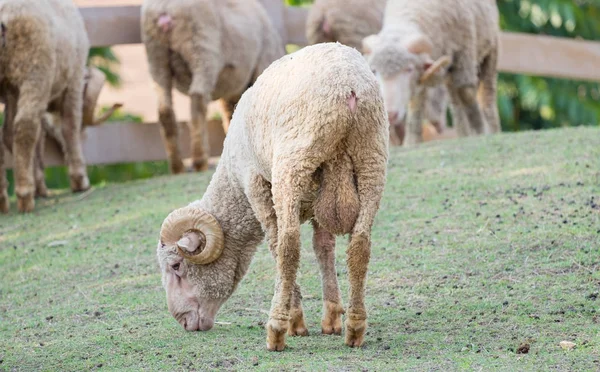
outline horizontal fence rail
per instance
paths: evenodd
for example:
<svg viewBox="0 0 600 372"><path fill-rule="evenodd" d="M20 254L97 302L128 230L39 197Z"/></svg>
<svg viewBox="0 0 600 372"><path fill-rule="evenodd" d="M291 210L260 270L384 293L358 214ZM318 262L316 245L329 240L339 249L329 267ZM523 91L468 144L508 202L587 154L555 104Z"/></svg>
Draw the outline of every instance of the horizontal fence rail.
<svg viewBox="0 0 600 372"><path fill-rule="evenodd" d="M500 71L523 74L581 80L600 81L600 42L594 42L536 35L502 32L501 37L499 67ZM86 129L84 144L84 154L88 165L165 160L166 156L158 124L112 123ZM106 46L141 43L140 26L140 5L122 6L80 7L92 46ZM305 34L305 25L308 8L285 7L282 0L261 0L285 44L307 45ZM209 124L209 134L212 156L220 156L224 134L218 122L212 120ZM64 165L63 157L55 143L48 139L45 157L46 166ZM189 156L188 126L181 124L180 144L184 156ZM9 154L6 158L7 168L12 167L12 160Z"/></svg>

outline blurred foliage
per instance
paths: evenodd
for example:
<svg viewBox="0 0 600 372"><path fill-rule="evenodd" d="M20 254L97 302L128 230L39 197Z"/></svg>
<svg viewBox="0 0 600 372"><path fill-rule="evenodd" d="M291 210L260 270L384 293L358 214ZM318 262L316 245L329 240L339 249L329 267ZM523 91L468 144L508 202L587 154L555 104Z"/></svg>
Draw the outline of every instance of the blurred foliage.
<svg viewBox="0 0 600 372"><path fill-rule="evenodd" d="M501 73L498 86L499 94L498 104L504 130L542 129L563 126L598 125L600 118L600 85L596 82L584 82L561 79L538 77ZM506 31L519 32L600 41L600 0L498 0L501 17L501 28Z"/></svg>
<svg viewBox="0 0 600 372"><path fill-rule="evenodd" d="M120 61L116 55L115 55L110 47L95 47L90 49L88 57L88 64L96 67L105 74L108 84L113 87L120 87L122 82L119 73Z"/></svg>
<svg viewBox="0 0 600 372"><path fill-rule="evenodd" d="M570 80L500 73L498 84L498 102L503 130L514 131L532 129L541 129L564 126L598 125L600 118L600 85L596 82L583 82ZM504 31L528 33L600 41L600 0L496 0L501 14L501 27ZM285 0L288 5L299 6L312 3L312 0Z"/></svg>

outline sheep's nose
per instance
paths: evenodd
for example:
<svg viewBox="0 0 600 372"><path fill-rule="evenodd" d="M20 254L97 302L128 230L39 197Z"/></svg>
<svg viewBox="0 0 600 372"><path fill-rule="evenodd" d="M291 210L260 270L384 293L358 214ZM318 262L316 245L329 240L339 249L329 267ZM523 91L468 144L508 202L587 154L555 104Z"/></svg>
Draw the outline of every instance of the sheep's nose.
<svg viewBox="0 0 600 372"><path fill-rule="evenodd" d="M388 119L390 123L395 123L397 121L398 117L399 116L397 111L393 111L395 112L388 112Z"/></svg>
<svg viewBox="0 0 600 372"><path fill-rule="evenodd" d="M198 330L203 331L207 331L213 328L214 324L214 319L206 318L201 318L199 324Z"/></svg>
<svg viewBox="0 0 600 372"><path fill-rule="evenodd" d="M200 328L200 323L199 325L197 314L194 312L189 312L180 318L180 323L184 328L187 331L198 331Z"/></svg>

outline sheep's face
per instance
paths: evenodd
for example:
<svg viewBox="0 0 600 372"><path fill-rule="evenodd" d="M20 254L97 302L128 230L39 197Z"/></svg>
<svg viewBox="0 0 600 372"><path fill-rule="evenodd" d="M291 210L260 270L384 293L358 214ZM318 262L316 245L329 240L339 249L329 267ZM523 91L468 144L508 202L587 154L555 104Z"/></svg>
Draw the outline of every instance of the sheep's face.
<svg viewBox="0 0 600 372"><path fill-rule="evenodd" d="M158 244L157 255L162 274L162 282L166 292L168 308L173 317L188 331L206 331L213 327L216 314L221 306L233 292L237 283L231 265L225 257L219 259L223 250L224 236L219 224L210 214L198 208L189 206L174 211L164 221L161 229L160 240Z"/></svg>
<svg viewBox="0 0 600 372"><path fill-rule="evenodd" d="M234 283L229 283L228 279L232 281L233 277L226 278L220 277L212 269L190 263L174 251L173 247L160 246L159 261L161 268L163 286L166 292L167 304L169 312L181 325L186 331L207 331L213 327L217 312L233 291ZM219 289L215 291L215 281L220 278Z"/></svg>
<svg viewBox="0 0 600 372"><path fill-rule="evenodd" d="M393 37L383 39L378 35L371 35L363 40L363 51L381 87L390 124L398 124L405 116L409 102L418 89L423 89L444 65L430 60L431 45L427 38L421 37L406 39L400 39Z"/></svg>

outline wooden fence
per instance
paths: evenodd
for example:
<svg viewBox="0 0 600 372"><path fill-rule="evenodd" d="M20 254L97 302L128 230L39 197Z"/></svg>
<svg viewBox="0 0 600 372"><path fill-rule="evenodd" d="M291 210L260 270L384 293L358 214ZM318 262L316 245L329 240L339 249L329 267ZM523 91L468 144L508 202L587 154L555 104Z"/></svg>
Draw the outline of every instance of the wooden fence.
<svg viewBox="0 0 600 372"><path fill-rule="evenodd" d="M513 33L503 33L501 39L501 49L499 67L501 71L523 74L571 79L600 81L600 42L594 42L543 36ZM134 123L112 123L90 128L85 131L84 152L88 165L165 160L166 155L157 123L138 124ZM80 7L91 42L93 46L105 46L141 43L140 26L140 6ZM261 0L286 44L307 45L304 29L308 9L285 7L282 0ZM218 156L222 150L223 130L212 121L209 130L211 141L211 155ZM50 141L46 147L45 161L47 166L59 165L63 164L63 158L54 143ZM180 140L184 156L189 156L189 148L187 128L182 122ZM7 168L11 168L12 162L8 155Z"/></svg>

